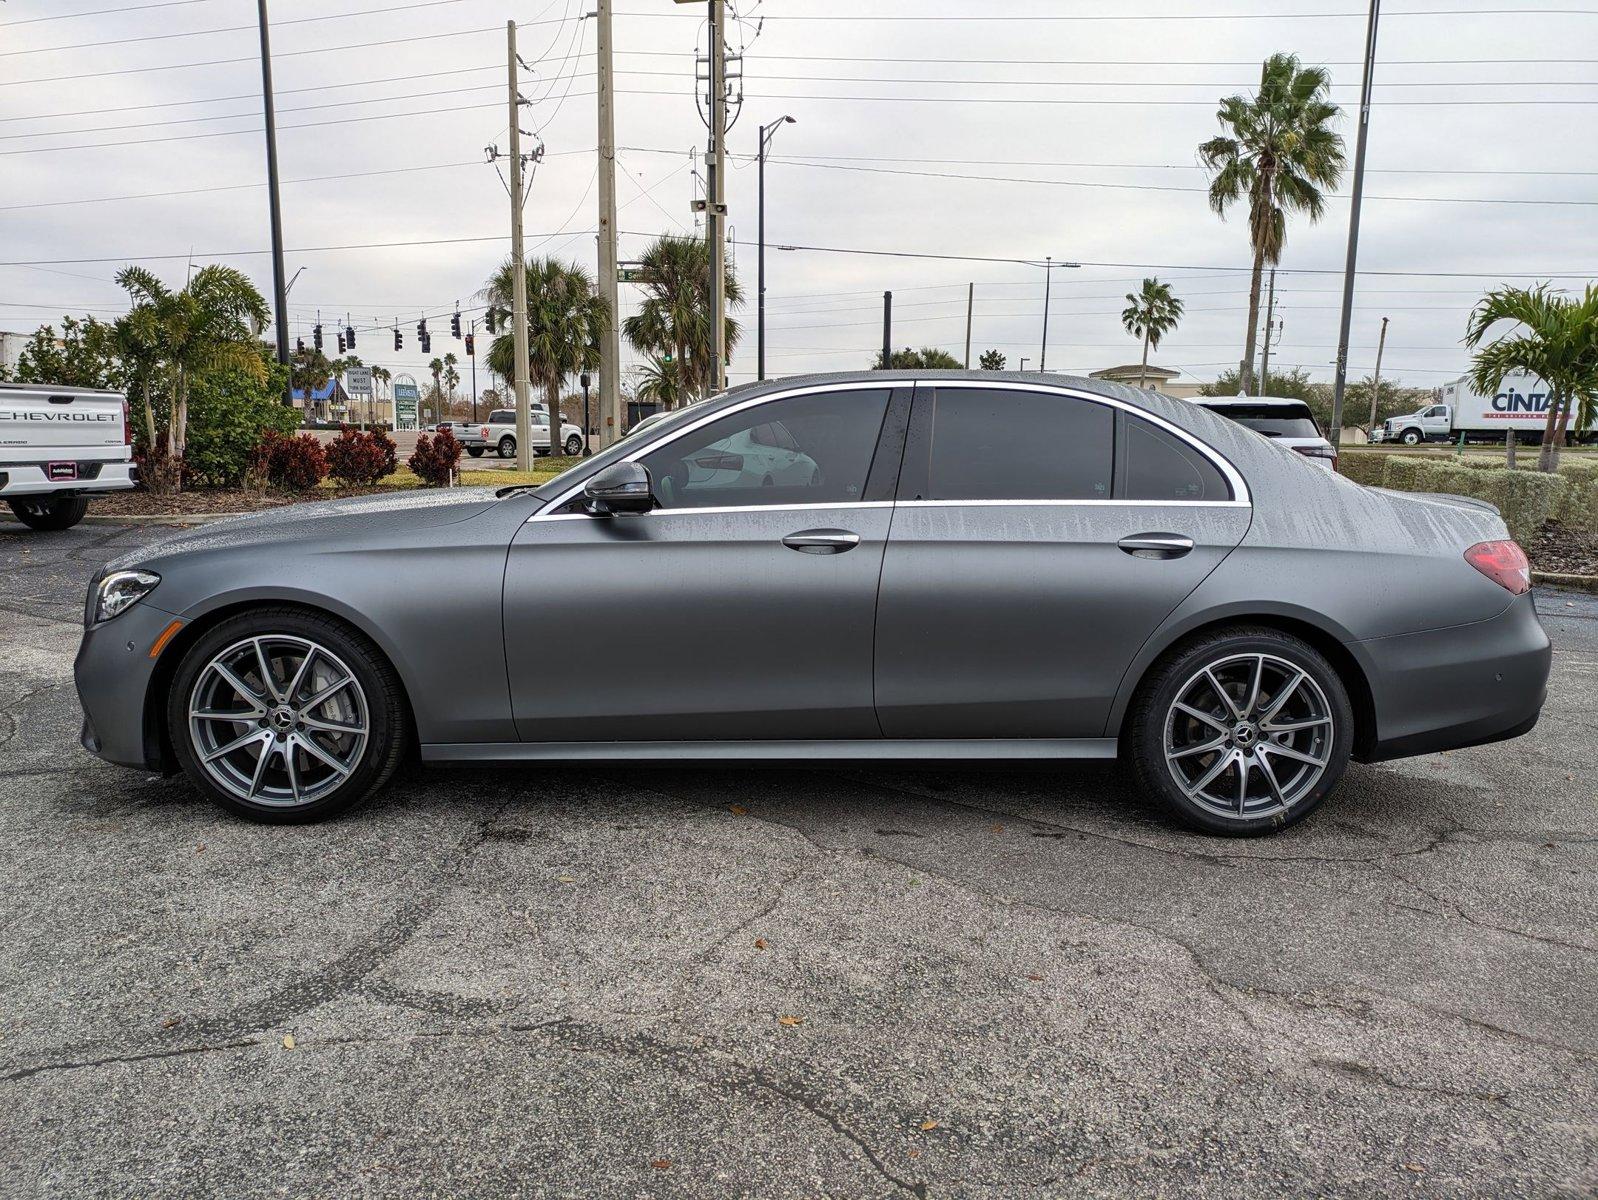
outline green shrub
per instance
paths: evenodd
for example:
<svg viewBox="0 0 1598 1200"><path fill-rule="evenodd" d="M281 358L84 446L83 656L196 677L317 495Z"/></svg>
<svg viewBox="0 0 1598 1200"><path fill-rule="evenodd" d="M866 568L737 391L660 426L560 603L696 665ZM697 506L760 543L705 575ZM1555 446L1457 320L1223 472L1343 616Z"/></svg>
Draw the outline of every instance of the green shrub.
<svg viewBox="0 0 1598 1200"><path fill-rule="evenodd" d="M1338 462L1338 472L1357 483L1369 486L1381 486L1386 460L1388 456L1378 451L1344 451L1340 456Z"/></svg>
<svg viewBox="0 0 1598 1200"><path fill-rule="evenodd" d="M1429 461L1420 457L1389 455L1385 464L1382 479L1382 486L1396 490L1411 491L1429 490L1421 484L1421 474Z"/></svg>
<svg viewBox="0 0 1598 1200"><path fill-rule="evenodd" d="M241 371L224 371L203 377L192 384L184 470L186 477L213 487L238 486L250 466L255 449L268 434L290 434L298 427L299 413L282 402L281 374L277 371L264 383Z"/></svg>

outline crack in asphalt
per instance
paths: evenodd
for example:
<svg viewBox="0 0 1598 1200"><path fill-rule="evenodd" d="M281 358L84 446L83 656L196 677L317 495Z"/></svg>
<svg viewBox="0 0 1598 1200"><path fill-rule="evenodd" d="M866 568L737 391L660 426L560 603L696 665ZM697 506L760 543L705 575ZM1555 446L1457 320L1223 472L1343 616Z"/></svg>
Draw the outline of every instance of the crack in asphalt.
<svg viewBox="0 0 1598 1200"><path fill-rule="evenodd" d="M263 1044L258 1039L251 1039L154 1051L136 1052L87 1060L68 1060L44 1063L0 1075L0 1082L11 1082L50 1072L70 1070L92 1069L112 1065L132 1063L245 1048Z"/></svg>
<svg viewBox="0 0 1598 1200"><path fill-rule="evenodd" d="M1372 1081L1395 1090L1450 1098L1480 1100L1508 1106L1509 1093L1450 1088L1439 1085L1416 1084L1397 1079L1365 1063L1354 1060L1312 1057L1309 1061L1316 1066L1360 1079Z"/></svg>

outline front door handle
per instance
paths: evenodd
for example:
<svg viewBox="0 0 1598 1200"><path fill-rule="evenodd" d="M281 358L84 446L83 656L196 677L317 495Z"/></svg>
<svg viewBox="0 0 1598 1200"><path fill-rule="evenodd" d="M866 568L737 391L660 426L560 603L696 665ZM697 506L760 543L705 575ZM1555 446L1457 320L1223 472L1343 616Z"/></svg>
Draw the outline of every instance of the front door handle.
<svg viewBox="0 0 1598 1200"><path fill-rule="evenodd" d="M1184 556L1194 548L1194 541L1186 536L1167 533L1144 533L1125 537L1118 541L1119 548L1134 557L1168 559Z"/></svg>
<svg viewBox="0 0 1598 1200"><path fill-rule="evenodd" d="M784 537L781 542L790 549L809 554L841 554L860 544L860 536L850 531L839 529L813 529L794 533Z"/></svg>

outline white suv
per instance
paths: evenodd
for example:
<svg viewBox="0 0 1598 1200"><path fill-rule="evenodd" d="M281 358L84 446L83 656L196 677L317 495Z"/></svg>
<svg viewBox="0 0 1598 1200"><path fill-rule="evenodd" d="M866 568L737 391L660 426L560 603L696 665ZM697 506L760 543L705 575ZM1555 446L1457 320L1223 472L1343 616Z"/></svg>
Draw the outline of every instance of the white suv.
<svg viewBox="0 0 1598 1200"><path fill-rule="evenodd" d="M1322 434L1310 408L1301 400L1271 397L1240 397L1195 397L1192 402L1237 422L1288 448L1308 457L1313 463L1330 471L1336 471L1337 452Z"/></svg>

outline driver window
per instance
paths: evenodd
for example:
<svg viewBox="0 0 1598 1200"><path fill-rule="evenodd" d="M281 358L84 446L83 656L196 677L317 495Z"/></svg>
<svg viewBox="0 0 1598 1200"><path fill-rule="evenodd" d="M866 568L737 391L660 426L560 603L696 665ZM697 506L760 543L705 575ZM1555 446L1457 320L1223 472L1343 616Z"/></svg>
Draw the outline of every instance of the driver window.
<svg viewBox="0 0 1598 1200"><path fill-rule="evenodd" d="M888 403L889 391L861 390L798 396L757 405L681 436L640 459L650 472L658 505L661 509L857 502L862 497Z"/></svg>

